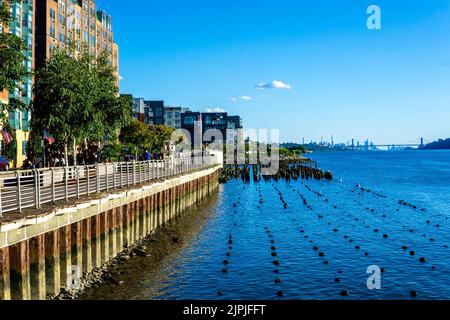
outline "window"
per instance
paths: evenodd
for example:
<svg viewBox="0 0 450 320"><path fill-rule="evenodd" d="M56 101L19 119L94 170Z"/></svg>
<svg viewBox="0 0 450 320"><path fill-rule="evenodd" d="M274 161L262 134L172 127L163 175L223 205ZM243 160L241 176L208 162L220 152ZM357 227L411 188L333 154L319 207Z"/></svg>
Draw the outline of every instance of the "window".
<svg viewBox="0 0 450 320"><path fill-rule="evenodd" d="M58 20L60 24L65 25L65 17L63 15L59 14L58 16Z"/></svg>
<svg viewBox="0 0 450 320"><path fill-rule="evenodd" d="M23 112L22 115L22 129L25 131L29 131L29 113L27 112ZM26 147L25 145L25 149L26 151ZM26 152L25 150L24 155Z"/></svg>
<svg viewBox="0 0 450 320"><path fill-rule="evenodd" d="M49 31L50 37L55 38L56 38L55 32L55 28L54 26L50 26L50 33Z"/></svg>
<svg viewBox="0 0 450 320"><path fill-rule="evenodd" d="M187 125L194 125L195 121L196 121L196 117L194 116L188 116L184 118L184 124Z"/></svg>
<svg viewBox="0 0 450 320"><path fill-rule="evenodd" d="M26 141L22 141L22 154L25 155L27 154L27 148L28 142Z"/></svg>

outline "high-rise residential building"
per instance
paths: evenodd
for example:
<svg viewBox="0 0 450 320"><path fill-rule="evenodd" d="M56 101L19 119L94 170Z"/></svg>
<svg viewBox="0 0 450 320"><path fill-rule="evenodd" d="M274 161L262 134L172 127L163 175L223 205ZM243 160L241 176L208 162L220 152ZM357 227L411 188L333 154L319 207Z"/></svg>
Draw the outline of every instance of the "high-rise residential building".
<svg viewBox="0 0 450 320"><path fill-rule="evenodd" d="M236 144L244 141L244 134L242 128L243 130L242 120L240 116L227 116L227 134L225 139L227 144Z"/></svg>
<svg viewBox="0 0 450 320"><path fill-rule="evenodd" d="M225 112L208 112L202 113L203 127L203 135L208 130L212 129L220 131L222 135L224 143L233 143L229 140L236 140L236 136L237 130L242 129L242 121L240 116L230 116ZM205 139L205 137L202 139L207 143L212 142L211 139ZM214 137L214 141L217 141L218 137ZM228 134L231 133L231 135Z"/></svg>
<svg viewBox="0 0 450 320"><path fill-rule="evenodd" d="M144 99L142 98L133 98L133 118L143 123L145 123L145 106Z"/></svg>
<svg viewBox="0 0 450 320"><path fill-rule="evenodd" d="M227 121L227 112L208 112L206 113L202 113L203 127L203 134L209 130L217 130L221 132L222 136L221 143L226 139ZM207 143L214 141L219 142L219 137L214 137L214 140L212 139L213 137L207 138L203 137L203 141Z"/></svg>
<svg viewBox="0 0 450 320"><path fill-rule="evenodd" d="M201 138L203 143L218 142L220 141L220 136L205 137L205 133L209 130L219 130L223 139L219 142L231 143L237 139L238 135L241 136L243 133L238 130L243 128L240 116L230 116L225 112L207 112L203 113L195 112L186 112L181 114L181 128L187 130L191 136L191 142L194 143L194 133L198 134L200 131L202 136Z"/></svg>
<svg viewBox="0 0 450 320"><path fill-rule="evenodd" d="M64 47L70 44L74 45L76 49L80 50L82 45L86 45L93 56L98 57L106 51L115 73L117 87L119 84L119 47L114 41L114 35L112 27L112 18L104 11L97 10L95 0L23 0L21 1L13 1L10 6L13 20L8 27L2 30L0 26L0 32L9 32L22 38L27 45L27 49L24 53L25 57L24 65L29 73L29 75L14 92L0 92L0 99L4 102L11 98L20 98L26 105L32 101L32 91L33 81L32 72L34 68L42 66L49 57L54 49L58 47ZM28 111L23 112L18 111L9 113L9 123L15 132L16 138L16 158L13 163L20 167L25 159L29 132L30 115Z"/></svg>
<svg viewBox="0 0 450 320"><path fill-rule="evenodd" d="M195 140L195 136L199 133L203 135L202 122L202 114L199 112L194 112L188 111L186 112L181 114L181 128L189 132L191 141L191 144L194 144Z"/></svg>
<svg viewBox="0 0 450 320"><path fill-rule="evenodd" d="M164 110L165 114L164 115L164 122L166 126L176 129L180 129L181 127L181 115L189 110L188 108L180 107L165 107Z"/></svg>
<svg viewBox="0 0 450 320"><path fill-rule="evenodd" d="M158 100L155 100L151 101L146 101L144 102L147 109L147 113L152 116L152 117L148 124L153 125L164 125L164 101Z"/></svg>
<svg viewBox="0 0 450 320"><path fill-rule="evenodd" d="M24 79L18 88L13 92L6 92L0 93L0 98L3 102L7 102L11 98L20 99L24 104L29 104L32 99L32 91L33 79L31 74L34 67L34 57L35 53L34 49L35 31L35 0L24 0L20 1L11 2L10 8L13 19L8 28L4 30L0 30L0 32L8 32L22 38L26 45L26 49L24 52L25 59L23 63L29 75ZM27 143L29 136L29 129L30 115L28 111L18 111L10 112L8 116L10 125L15 132L16 156L13 165L20 167L26 158Z"/></svg>
<svg viewBox="0 0 450 320"><path fill-rule="evenodd" d="M242 124L242 120L240 116L227 116L227 129L241 129L243 128Z"/></svg>
<svg viewBox="0 0 450 320"><path fill-rule="evenodd" d="M117 86L119 86L119 50L118 46L114 41L114 35L112 27L112 17L104 11L97 10L95 0L36 0L36 53L35 58L37 67L42 66L49 57L54 49L58 47L62 48L71 45L75 46L76 50L80 50L83 45L88 47L90 52L94 57L99 57L103 52L107 52L111 64L115 71Z"/></svg>

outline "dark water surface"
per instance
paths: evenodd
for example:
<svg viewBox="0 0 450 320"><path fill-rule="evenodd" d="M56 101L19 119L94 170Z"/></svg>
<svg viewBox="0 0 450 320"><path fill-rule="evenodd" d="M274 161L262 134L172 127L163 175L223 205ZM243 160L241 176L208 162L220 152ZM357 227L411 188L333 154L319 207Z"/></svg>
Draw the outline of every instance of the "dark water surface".
<svg viewBox="0 0 450 320"><path fill-rule="evenodd" d="M146 258L133 258L118 270L117 280L125 282L121 285L107 285L86 293L82 299L410 299L411 290L417 291L417 299L450 299L450 235L449 231L450 205L450 152L438 151L415 152L344 153L318 153L311 156L325 169L332 170L336 179L332 182L316 181L264 182L245 185L237 180L221 186L217 193L173 223L155 237L155 242L148 250L151 256ZM372 291L367 288L367 267L376 265L383 269L381 280L381 290ZM357 183L372 191L366 192L356 188ZM285 210L277 189L282 193L282 199L288 204ZM350 297L341 297L342 291L349 291ZM399 204L399 200L405 200L408 205Z"/></svg>

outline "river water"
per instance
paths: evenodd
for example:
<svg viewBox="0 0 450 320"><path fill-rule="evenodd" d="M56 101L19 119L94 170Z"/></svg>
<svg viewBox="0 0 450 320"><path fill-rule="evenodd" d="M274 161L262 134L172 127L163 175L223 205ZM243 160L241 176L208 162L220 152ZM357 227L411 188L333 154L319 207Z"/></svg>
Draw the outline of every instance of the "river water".
<svg viewBox="0 0 450 320"><path fill-rule="evenodd" d="M123 285L106 285L85 293L81 299L335 299L411 299L411 291L417 291L417 299L450 299L450 200L450 151L405 151L401 152L361 152L319 153L311 155L323 168L332 170L335 178L333 182L307 180L251 183L246 185L239 181L232 181L223 186L212 196L157 234L146 258L132 258L124 265L115 269L117 281L123 281ZM379 290L369 290L367 284L369 266L377 266L381 271ZM285 209L278 193L288 205ZM342 292L348 292L349 296L342 296Z"/></svg>

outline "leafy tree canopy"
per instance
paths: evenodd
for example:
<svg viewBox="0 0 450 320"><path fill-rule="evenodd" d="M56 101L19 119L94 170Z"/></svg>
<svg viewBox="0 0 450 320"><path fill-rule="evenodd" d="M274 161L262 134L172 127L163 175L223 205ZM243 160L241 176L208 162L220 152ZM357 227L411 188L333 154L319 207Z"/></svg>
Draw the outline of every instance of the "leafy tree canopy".
<svg viewBox="0 0 450 320"><path fill-rule="evenodd" d="M132 122L121 130L121 133L119 138L122 143L129 144L136 146L138 149L143 150L145 149L155 153L163 152L162 151L164 147L164 142L172 140L171 139L172 134L175 130L165 125L149 126L142 123L137 120L133 119Z"/></svg>
<svg viewBox="0 0 450 320"><path fill-rule="evenodd" d="M129 123L131 119L132 105L131 97L119 96L113 69L110 64L106 53L97 59L92 56L86 48L82 48L81 54L72 47L68 49L56 49L43 68L36 71L35 86L35 97L32 107L33 116L32 123L33 129L41 132L45 130L56 139L68 143L72 141L108 141L116 139L118 130Z"/></svg>

